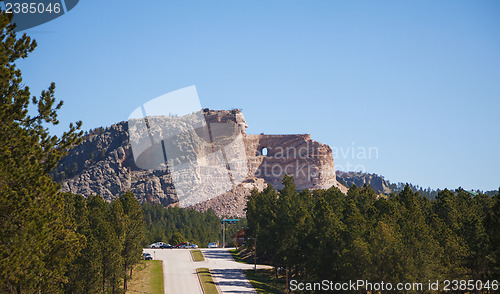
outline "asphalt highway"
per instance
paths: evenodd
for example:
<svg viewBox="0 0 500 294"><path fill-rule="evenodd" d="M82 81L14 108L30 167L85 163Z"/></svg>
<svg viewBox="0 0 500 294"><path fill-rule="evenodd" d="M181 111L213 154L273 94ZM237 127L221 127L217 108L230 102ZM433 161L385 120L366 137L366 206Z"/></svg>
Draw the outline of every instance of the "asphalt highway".
<svg viewBox="0 0 500 294"><path fill-rule="evenodd" d="M215 248L213 249L200 249L205 257L205 261L199 262L194 262L191 257L190 249L144 249L144 252L150 252L154 260L162 260L163 264L164 282L166 294L194 294L203 293L198 279L196 273L196 268L209 268L215 283L220 293L224 294L228 293L256 293L242 270L253 269L253 265L235 262L228 250L232 248ZM259 264L258 268L267 268L267 266L260 266Z"/></svg>

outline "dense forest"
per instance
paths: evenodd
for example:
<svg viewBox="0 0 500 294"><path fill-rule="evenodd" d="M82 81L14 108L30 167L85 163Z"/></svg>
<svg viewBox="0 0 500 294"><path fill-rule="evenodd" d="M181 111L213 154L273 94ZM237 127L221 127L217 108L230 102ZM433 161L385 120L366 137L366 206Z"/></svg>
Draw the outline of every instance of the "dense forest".
<svg viewBox="0 0 500 294"><path fill-rule="evenodd" d="M379 197L372 188L366 185L360 188L353 186L346 195L335 189L297 192L292 177L283 178L283 189L277 192L271 185L261 192L253 190L246 207L250 238L256 238L257 259L285 269L288 277L297 279L319 281L324 279L336 281L362 280L392 282L425 282L439 279L480 280L499 279L500 270L500 193L493 197L482 194L474 196L461 189L454 191L444 190L439 192L435 201L414 192L407 185L400 193L385 197Z"/></svg>
<svg viewBox="0 0 500 294"><path fill-rule="evenodd" d="M147 227L146 234L143 244L145 247L152 243L162 241L175 245L181 242L189 242L194 243L201 247L206 247L209 242L219 242L222 246L222 232L221 221L212 210L201 212L191 209L185 209L176 207L172 207L165 209L162 205L145 203L142 205L144 212L144 219ZM231 237L238 230L246 226L246 219L240 219L239 223L226 225L226 244L232 245L232 241Z"/></svg>
<svg viewBox="0 0 500 294"><path fill-rule="evenodd" d="M75 256L74 260L68 267L66 275L67 280L64 287L66 293L123 293L127 288L127 281L133 274L133 268L141 259L142 248L141 244L144 237L144 231L143 212L140 205L132 193L126 192L120 197L109 203L96 194L87 198L69 193L64 193L64 202L67 208L67 213L71 218L76 226L76 232L81 235L81 249Z"/></svg>
<svg viewBox="0 0 500 294"><path fill-rule="evenodd" d="M0 293L123 293L127 286L127 279L132 273L133 266L140 260L144 233L143 211L132 193L126 193L111 203L107 203L99 196L92 196L86 199L81 196L58 192L61 186L53 181L50 173L71 147L80 142L83 134L80 130L81 122L70 124L68 130L60 136L51 135L48 127L59 123L57 113L62 106L62 101L57 102L55 96L55 84L53 83L37 97L32 95L28 86L24 85L21 72L16 66L16 61L26 58L36 47L37 43L25 34L18 38L14 30L16 25L10 24L13 16L2 11L0 17L0 214Z"/></svg>

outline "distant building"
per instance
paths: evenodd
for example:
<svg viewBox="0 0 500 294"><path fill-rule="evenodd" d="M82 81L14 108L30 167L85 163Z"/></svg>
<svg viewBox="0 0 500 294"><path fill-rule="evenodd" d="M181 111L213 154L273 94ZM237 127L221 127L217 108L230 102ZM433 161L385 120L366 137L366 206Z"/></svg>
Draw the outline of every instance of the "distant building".
<svg viewBox="0 0 500 294"><path fill-rule="evenodd" d="M235 243L236 247L243 246L241 245L245 244L245 233L247 229L246 227L240 230L234 235L232 237L233 242Z"/></svg>

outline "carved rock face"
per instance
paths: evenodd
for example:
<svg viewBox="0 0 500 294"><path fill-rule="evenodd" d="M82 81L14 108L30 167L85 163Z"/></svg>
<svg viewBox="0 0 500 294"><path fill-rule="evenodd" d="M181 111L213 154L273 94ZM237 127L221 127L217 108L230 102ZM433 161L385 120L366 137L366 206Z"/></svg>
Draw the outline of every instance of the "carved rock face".
<svg viewBox="0 0 500 294"><path fill-rule="evenodd" d="M246 197L254 186L260 190L268 183L280 190L283 176L287 173L293 176L298 190L309 189L325 189L335 186L346 192L346 188L337 182L331 147L312 140L308 134L288 135L246 135L247 124L240 110L218 111L205 109L203 112L207 123L232 123L244 142L245 150L236 149L232 151L240 157L245 157L241 152L246 152L246 161L247 167L243 169L247 174L238 176L243 177L241 183L229 191L203 203L192 203L199 211L211 207L220 215L242 216ZM163 204L165 206L179 203L169 170L144 170L137 167L130 145L127 122L121 122L105 129L95 130L79 145L74 148L60 163L54 174L54 178L62 183L62 190L85 195L96 193L109 200L120 195L126 191L132 191L140 201L146 201ZM216 183L213 189L217 191Z"/></svg>

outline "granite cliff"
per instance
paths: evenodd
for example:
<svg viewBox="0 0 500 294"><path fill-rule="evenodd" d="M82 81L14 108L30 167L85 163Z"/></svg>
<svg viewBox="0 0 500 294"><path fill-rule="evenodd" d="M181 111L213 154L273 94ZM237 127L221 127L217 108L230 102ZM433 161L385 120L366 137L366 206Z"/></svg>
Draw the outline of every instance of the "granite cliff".
<svg viewBox="0 0 500 294"><path fill-rule="evenodd" d="M325 189L335 186L345 193L348 189L337 181L331 147L312 140L308 134L286 135L246 135L247 124L240 110L214 110L204 109L202 113L208 125L216 125L222 123L231 123L239 138L243 140L243 150L229 150L234 153L245 153L245 167L240 169L239 181L231 189L219 190L224 193L216 192L218 196L202 202L198 200L189 202L180 203L173 177L178 175L166 169L145 169L137 167L149 164L135 154L135 159L130 143L129 128L137 127L126 122L121 122L106 128L95 129L86 135L83 142L70 151L54 172L54 178L62 184L62 190L85 195L97 193L109 200L127 191L132 191L140 201L159 203L165 206L174 205L191 206L198 210L204 210L211 208L220 216L244 216L245 197L254 188L262 190L268 183L279 189L283 175L287 173L293 175L298 189ZM218 180L211 178L214 171L203 171L197 170L190 186L196 186L196 180L204 176L209 178L217 189ZM207 145L200 144L197 149L208 154ZM179 156L179 160L189 160L189 156ZM209 189L202 193L210 193Z"/></svg>

